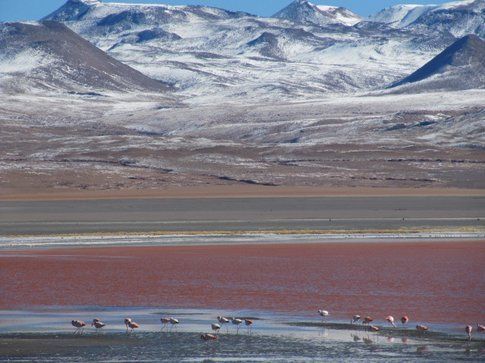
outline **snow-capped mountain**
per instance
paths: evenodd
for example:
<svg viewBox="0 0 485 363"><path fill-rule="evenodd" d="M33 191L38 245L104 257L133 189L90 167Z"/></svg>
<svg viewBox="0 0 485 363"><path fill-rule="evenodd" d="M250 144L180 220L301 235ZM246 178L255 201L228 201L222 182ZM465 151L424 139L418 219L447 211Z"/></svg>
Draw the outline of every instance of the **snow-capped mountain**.
<svg viewBox="0 0 485 363"><path fill-rule="evenodd" d="M384 23L397 28L404 28L404 27L425 29L430 32L432 31L449 32L456 37L461 37L467 34L475 34L481 37L485 37L485 0L463 0L446 3L441 5L397 5L383 10L370 18L371 21Z"/></svg>
<svg viewBox="0 0 485 363"><path fill-rule="evenodd" d="M405 90L413 92L427 90L450 90L480 88L485 88L485 42L475 35L468 35L458 40L430 61L407 77L393 85L393 87L406 85Z"/></svg>
<svg viewBox="0 0 485 363"><path fill-rule="evenodd" d="M339 7L313 4L305 0L296 0L272 16L275 18L284 19L299 23L323 26L331 24L339 24L349 26L355 25L363 19L360 16L343 7Z"/></svg>
<svg viewBox="0 0 485 363"><path fill-rule="evenodd" d="M370 17L369 20L376 22L384 23L392 27L401 28L409 25L426 12L437 7L434 5L408 4L400 4L382 10L376 14Z"/></svg>
<svg viewBox="0 0 485 363"><path fill-rule="evenodd" d="M318 98L331 93L351 93L383 89L412 73L455 41L456 37L446 29L431 30L426 24L417 22L425 12L408 26L394 28L379 22L362 21L350 27L340 22L314 25L311 21L297 20L290 21L283 14L293 8L310 9L314 14L333 13L339 9L314 5L302 0L293 3L279 13L282 18L262 18L249 14L202 6L172 6L157 4L104 3L97 0L70 0L44 19L61 22L112 57L151 78L172 86L176 95L187 101L202 103L211 102L216 98L224 102L306 98ZM458 4L447 4L438 8L451 12L480 5L477 1L466 0Z"/></svg>
<svg viewBox="0 0 485 363"><path fill-rule="evenodd" d="M33 89L70 91L75 92L95 92L108 90L122 91L162 92L167 89L163 84L148 77L114 59L78 35L61 23L50 21L45 21L41 23L8 23L0 24L0 88L5 92L27 92Z"/></svg>
<svg viewBox="0 0 485 363"><path fill-rule="evenodd" d="M105 3L93 0L69 0L66 4L46 18L62 22L111 56L151 77L172 85L180 96L193 102L210 102L215 96L226 101L290 99L302 97L314 99L333 92L345 93L382 88L406 76L451 44L455 39L452 35L415 30L396 29L374 22L360 22L353 26L344 26L341 22L323 26L274 18L263 18L248 14L201 6L178 6L139 4ZM301 0L298 5L307 6ZM319 7L319 12L328 8Z"/></svg>

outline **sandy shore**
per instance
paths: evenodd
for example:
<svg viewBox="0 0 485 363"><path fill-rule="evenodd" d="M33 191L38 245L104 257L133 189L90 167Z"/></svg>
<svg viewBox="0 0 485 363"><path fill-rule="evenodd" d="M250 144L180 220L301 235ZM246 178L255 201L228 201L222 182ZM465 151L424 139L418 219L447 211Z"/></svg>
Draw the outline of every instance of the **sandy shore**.
<svg viewBox="0 0 485 363"><path fill-rule="evenodd" d="M2 201L0 212L0 235L36 235L85 234L171 232L182 232L253 231L352 231L356 233L360 231L428 231L432 228L435 232L450 231L485 231L485 196L435 196L431 195L383 196L303 196L297 197L288 195L284 197L273 196L269 197L232 197L169 198L93 199L17 201Z"/></svg>
<svg viewBox="0 0 485 363"><path fill-rule="evenodd" d="M43 306L166 306L266 310L272 311L312 312L319 307L325 307L336 316L346 317L359 313L383 317L390 313L397 315L407 314L413 317L413 321L473 323L483 320L483 304L485 285L481 267L485 258L485 245L482 240L465 242L431 243L352 243L261 245L162 247L127 247L2 251L0 257L0 285L2 289L0 309L19 309Z"/></svg>
<svg viewBox="0 0 485 363"><path fill-rule="evenodd" d="M409 188L357 187L320 187L274 186L238 185L214 185L179 187L174 188L133 190L126 189L122 190L81 190L57 189L45 190L34 189L0 188L0 201L30 201L53 200L119 199L184 198L220 198L243 197L247 198L270 197L307 197L330 196L485 196L485 189L437 188Z"/></svg>

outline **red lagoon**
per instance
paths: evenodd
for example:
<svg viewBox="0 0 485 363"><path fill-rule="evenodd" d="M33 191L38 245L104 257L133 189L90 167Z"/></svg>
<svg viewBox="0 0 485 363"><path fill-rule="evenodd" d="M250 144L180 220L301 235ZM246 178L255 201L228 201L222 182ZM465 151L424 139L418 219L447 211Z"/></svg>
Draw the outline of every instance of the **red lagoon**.
<svg viewBox="0 0 485 363"><path fill-rule="evenodd" d="M4 251L0 253L0 309L20 309L45 306L158 306L220 308L231 310L248 309L315 314L318 308L329 310L334 317L347 318L354 314L369 315L381 319L390 314L396 316L409 315L413 321L474 323L483 320L485 289L485 244L481 242L356 243L207 246L154 247L123 247Z"/></svg>

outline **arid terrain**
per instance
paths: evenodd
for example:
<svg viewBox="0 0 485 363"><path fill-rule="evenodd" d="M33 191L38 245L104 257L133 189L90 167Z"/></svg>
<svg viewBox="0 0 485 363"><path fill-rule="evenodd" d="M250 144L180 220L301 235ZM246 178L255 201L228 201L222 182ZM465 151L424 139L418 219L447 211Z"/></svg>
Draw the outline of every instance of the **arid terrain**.
<svg viewBox="0 0 485 363"><path fill-rule="evenodd" d="M156 190L179 186L232 185L256 184L270 186L456 188L479 189L485 187L484 116L484 90L414 95L388 95L330 98L319 101L253 105L229 104L206 106L176 105L169 99L154 95L140 99L134 96L94 98L73 95L60 98L37 96L3 96L0 115L0 169L0 195L71 191Z"/></svg>

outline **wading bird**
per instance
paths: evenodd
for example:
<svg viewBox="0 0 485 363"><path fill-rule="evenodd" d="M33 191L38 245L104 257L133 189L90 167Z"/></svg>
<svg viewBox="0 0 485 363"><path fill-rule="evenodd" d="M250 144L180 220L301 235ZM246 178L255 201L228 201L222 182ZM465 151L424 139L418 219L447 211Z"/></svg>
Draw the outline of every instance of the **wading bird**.
<svg viewBox="0 0 485 363"><path fill-rule="evenodd" d="M230 321L231 320L227 318L222 316L218 316L217 319L221 325L228 324ZM228 326L226 326L226 331L228 331Z"/></svg>
<svg viewBox="0 0 485 363"><path fill-rule="evenodd" d="M95 327L96 331L97 331L105 326L107 325L100 320L101 319L95 318L91 324L91 326Z"/></svg>
<svg viewBox="0 0 485 363"><path fill-rule="evenodd" d="M218 339L217 335L212 334L208 333L206 333L201 335L201 339L205 341L214 341Z"/></svg>
<svg viewBox="0 0 485 363"><path fill-rule="evenodd" d="M416 330L420 331L421 332L427 331L429 330L428 326L424 325L416 325Z"/></svg>
<svg viewBox="0 0 485 363"><path fill-rule="evenodd" d="M394 317L390 315L388 316L387 316L385 320L390 323L393 327L396 327L394 321Z"/></svg>
<svg viewBox="0 0 485 363"><path fill-rule="evenodd" d="M370 328L372 331L376 331L376 332L380 330L380 328L376 326L372 325L371 324Z"/></svg>
<svg viewBox="0 0 485 363"><path fill-rule="evenodd" d="M238 318L234 318L233 320L232 318L232 323L237 326L237 334L239 331L239 327L242 322L242 320Z"/></svg>
<svg viewBox="0 0 485 363"><path fill-rule="evenodd" d="M325 310L320 309L319 308L318 313L322 318L323 323L324 322L326 321L326 317L330 316L329 315L329 312Z"/></svg>
<svg viewBox="0 0 485 363"><path fill-rule="evenodd" d="M130 318L125 318L124 321L124 323L126 327L126 331L128 331L129 327L129 323L133 322L132 321L132 319Z"/></svg>
<svg viewBox="0 0 485 363"><path fill-rule="evenodd" d="M372 317L368 316L367 316L362 320L362 324L367 324L371 323L374 319Z"/></svg>
<svg viewBox="0 0 485 363"><path fill-rule="evenodd" d="M403 325L407 323L408 323L409 319L408 316L404 315L406 316L401 317L401 322Z"/></svg>
<svg viewBox="0 0 485 363"><path fill-rule="evenodd" d="M131 332L135 331L133 330L139 328L139 324L138 324L135 322L131 320L130 320L127 325L127 328L131 329L130 333Z"/></svg>
<svg viewBox="0 0 485 363"><path fill-rule="evenodd" d="M351 320L351 324L354 324L358 322L361 318L361 316L359 315L354 315Z"/></svg>
<svg viewBox="0 0 485 363"><path fill-rule="evenodd" d="M219 316L218 315L217 320L220 322L218 323L224 324L229 323L231 319L225 318L227 317Z"/></svg>
<svg viewBox="0 0 485 363"><path fill-rule="evenodd" d="M483 325L481 325L477 323L477 332L483 333L484 331L485 333L485 326Z"/></svg>
<svg viewBox="0 0 485 363"><path fill-rule="evenodd" d="M164 329L170 322L170 318L168 318L164 317L160 319L162 324L162 328L160 329Z"/></svg>
<svg viewBox="0 0 485 363"><path fill-rule="evenodd" d="M175 318L171 317L169 320L169 321L171 325L171 330L175 325L176 327L179 323L179 320Z"/></svg>
<svg viewBox="0 0 485 363"><path fill-rule="evenodd" d="M468 337L468 338L471 342L472 336L472 331L473 329L471 325L467 325L465 328L465 332L467 333Z"/></svg>
<svg viewBox="0 0 485 363"><path fill-rule="evenodd" d="M221 325L214 323L211 324L211 329L216 333L218 333L220 331Z"/></svg>
<svg viewBox="0 0 485 363"><path fill-rule="evenodd" d="M248 319L244 319L245 324L248 329L248 333L251 333L253 322L252 320Z"/></svg>
<svg viewBox="0 0 485 363"><path fill-rule="evenodd" d="M87 324L83 321L79 320L72 320L71 323L76 329L74 333L74 334L78 333L82 334L84 332L84 328L86 325Z"/></svg>

